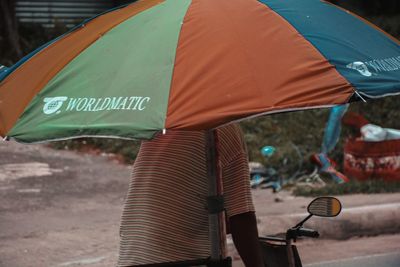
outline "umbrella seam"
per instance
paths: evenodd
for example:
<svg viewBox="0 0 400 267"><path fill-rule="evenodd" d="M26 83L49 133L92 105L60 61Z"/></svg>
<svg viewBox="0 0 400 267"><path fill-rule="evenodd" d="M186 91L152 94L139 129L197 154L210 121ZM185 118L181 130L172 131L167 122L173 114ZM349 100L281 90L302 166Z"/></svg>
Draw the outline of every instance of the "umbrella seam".
<svg viewBox="0 0 400 267"><path fill-rule="evenodd" d="M171 99L171 92L173 87L174 81L175 70L176 66L176 62L178 53L178 49L180 41L182 30L185 23L186 18L189 11L193 3L193 0L190 0L190 4L189 4L185 14L182 21L180 30L179 31L176 45L176 49L173 67L171 75L171 78L167 102L165 113L165 117L163 131L162 129L163 134L165 134L167 129L166 127L168 115L170 99Z"/></svg>

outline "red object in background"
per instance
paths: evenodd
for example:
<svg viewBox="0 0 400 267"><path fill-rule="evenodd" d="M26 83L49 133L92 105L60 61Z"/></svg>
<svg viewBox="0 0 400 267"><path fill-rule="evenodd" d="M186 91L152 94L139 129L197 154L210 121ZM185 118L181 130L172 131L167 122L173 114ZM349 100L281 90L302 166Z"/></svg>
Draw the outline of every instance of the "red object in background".
<svg viewBox="0 0 400 267"><path fill-rule="evenodd" d="M344 149L344 172L346 176L362 181L369 179L382 179L388 181L400 181L400 140L391 140L376 142L368 142L358 139L351 138L346 141Z"/></svg>
<svg viewBox="0 0 400 267"><path fill-rule="evenodd" d="M358 130L356 137L360 137L361 135L361 133L359 131L361 128L362 127L368 124L370 122L361 115L353 112L348 112L343 116L342 121L342 123L357 130Z"/></svg>

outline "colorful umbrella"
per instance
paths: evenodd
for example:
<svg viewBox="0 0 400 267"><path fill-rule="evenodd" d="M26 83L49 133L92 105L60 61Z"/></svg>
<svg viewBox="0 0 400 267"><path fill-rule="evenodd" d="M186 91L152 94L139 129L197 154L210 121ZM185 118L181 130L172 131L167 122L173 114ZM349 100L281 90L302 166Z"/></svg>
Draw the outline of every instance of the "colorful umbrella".
<svg viewBox="0 0 400 267"><path fill-rule="evenodd" d="M400 46L397 40L357 17L324 1L314 0L163 0L140 0L134 3L110 11L86 21L68 33L41 47L0 75L0 135L28 143L88 136L98 136L141 139L150 138L157 132L166 129L198 129L213 128L232 121L269 113L330 106L346 103L355 99L380 97L400 93Z"/></svg>

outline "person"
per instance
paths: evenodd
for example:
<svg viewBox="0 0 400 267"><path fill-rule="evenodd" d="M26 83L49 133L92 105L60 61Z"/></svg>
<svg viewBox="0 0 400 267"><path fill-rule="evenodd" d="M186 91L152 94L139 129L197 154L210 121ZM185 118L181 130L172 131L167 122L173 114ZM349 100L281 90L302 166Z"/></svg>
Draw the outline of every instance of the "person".
<svg viewBox="0 0 400 267"><path fill-rule="evenodd" d="M208 228L208 215L206 204L208 185L207 175L205 131L170 131L157 135L153 140L143 141L133 167L133 172L123 211L120 229L120 244L118 266L120 267L204 259L210 257L210 244ZM261 251L258 241L258 234L254 206L252 202L246 145L239 125L232 124L217 129L219 163L222 174L224 193L225 211L234 243L243 261L247 267L263 267Z"/></svg>

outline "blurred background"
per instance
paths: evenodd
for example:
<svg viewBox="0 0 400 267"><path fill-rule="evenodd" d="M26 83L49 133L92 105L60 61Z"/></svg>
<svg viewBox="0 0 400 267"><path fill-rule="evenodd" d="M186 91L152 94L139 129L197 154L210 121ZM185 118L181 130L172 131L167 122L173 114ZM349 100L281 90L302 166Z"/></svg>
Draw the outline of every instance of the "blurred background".
<svg viewBox="0 0 400 267"><path fill-rule="evenodd" d="M113 266L116 261L119 240L118 229L124 199L128 186L132 163L136 156L140 143L135 141L90 138L30 146L0 141L0 267L53 266ZM333 181L331 174L347 173L343 166L345 162L345 145L354 141L354 136L359 136L359 130L341 123L339 118L336 126L342 126L337 144L327 155L330 159L329 164L324 166L315 161L320 154L330 109L320 109L271 115L241 122L248 147L249 158L255 168L263 169L263 175L253 175L252 183L260 233L267 234L283 231L303 215L312 195L339 195L345 207L342 217L314 225L321 231L323 240L315 242L302 241L298 243L305 263L311 266L365 266L395 267L400 266L399 252L400 232L400 181L375 174L364 178L348 176L349 182L339 183ZM134 1L88 0L0 0L0 65L10 66L38 47L68 31L85 20L107 10ZM368 20L396 38L400 38L400 0L330 0L335 4L351 11ZM346 114L359 114L366 121L384 128L400 129L400 95L372 101L352 103ZM228 242L235 267L243 266L231 243ZM331 173L321 171L327 166L333 168ZM400 160L400 150L393 156ZM350 259L352 263L346 264L343 258ZM295 182L283 183L293 177ZM261 178L272 178L264 183ZM313 175L317 169L320 175Z"/></svg>

